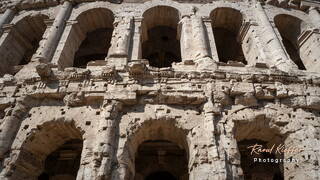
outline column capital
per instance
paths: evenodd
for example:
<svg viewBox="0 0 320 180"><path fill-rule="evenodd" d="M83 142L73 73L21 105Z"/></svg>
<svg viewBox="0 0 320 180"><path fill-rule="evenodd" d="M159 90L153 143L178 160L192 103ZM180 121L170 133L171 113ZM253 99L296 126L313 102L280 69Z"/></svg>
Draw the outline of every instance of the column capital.
<svg viewBox="0 0 320 180"><path fill-rule="evenodd" d="M54 19L47 19L45 21L44 19L44 23L46 24L47 27L53 26L52 25L54 21Z"/></svg>
<svg viewBox="0 0 320 180"><path fill-rule="evenodd" d="M208 16L204 16L206 17L202 17L203 22L206 23L212 23L212 19Z"/></svg>
<svg viewBox="0 0 320 180"><path fill-rule="evenodd" d="M181 16L181 20L185 18L190 18L192 16L189 14L184 14L182 15Z"/></svg>
<svg viewBox="0 0 320 180"><path fill-rule="evenodd" d="M245 37L247 34L251 26L258 25L256 24L255 24L250 21L245 21L244 23L243 21L241 28L240 26L240 30L237 38L239 42L242 42Z"/></svg>
<svg viewBox="0 0 320 180"><path fill-rule="evenodd" d="M182 25L183 24L187 22L189 19L190 21L190 17L192 16L188 15L183 15L178 23L178 29L180 29Z"/></svg>
<svg viewBox="0 0 320 180"><path fill-rule="evenodd" d="M66 26L75 25L73 24L78 24L78 21L76 20L70 20L66 21Z"/></svg>
<svg viewBox="0 0 320 180"><path fill-rule="evenodd" d="M14 25L12 24L4 24L2 28L4 33L9 33L14 27Z"/></svg>
<svg viewBox="0 0 320 180"><path fill-rule="evenodd" d="M133 17L135 23L139 23L140 22L141 23L142 22L144 18L142 17Z"/></svg>
<svg viewBox="0 0 320 180"><path fill-rule="evenodd" d="M133 19L133 17L131 16L116 16L114 19L114 23L113 21L114 26L122 23L123 24L127 24L127 23L132 21Z"/></svg>

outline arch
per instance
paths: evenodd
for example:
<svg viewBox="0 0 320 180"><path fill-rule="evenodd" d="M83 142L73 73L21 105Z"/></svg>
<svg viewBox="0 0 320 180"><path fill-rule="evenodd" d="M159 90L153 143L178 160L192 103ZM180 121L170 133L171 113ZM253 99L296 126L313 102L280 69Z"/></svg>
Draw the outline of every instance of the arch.
<svg viewBox="0 0 320 180"><path fill-rule="evenodd" d="M23 65L27 64L31 59L33 55L39 47L39 43L42 38L45 31L47 27L45 22L49 17L45 15L41 14L37 14L35 15L31 15L25 16L10 27L9 28L8 32L3 34L0 49L1 58L0 75L7 74L15 74L21 69Z"/></svg>
<svg viewBox="0 0 320 180"><path fill-rule="evenodd" d="M180 178L184 179L188 177L189 146L189 143L187 137L187 132L177 126L176 121L172 119L159 119L155 120L147 120L143 122L139 128L135 131L128 135L127 141L125 143L123 148L123 152L121 152L120 161L128 161L121 158L131 157L132 162L125 162L133 165L129 170L134 171L130 173L135 175L136 180L144 179L153 173L158 172L168 172L178 179ZM170 150L176 153L184 154L182 159L185 158L185 162L181 159L180 162L184 162L184 170L181 165L174 167L172 166L179 161L172 160L172 164L165 166L159 167L157 163L139 163L138 162L139 166L136 165L137 161L141 162L148 159L150 157L141 155L140 153L144 153L147 151L152 154L154 154L154 149L162 151ZM165 164L168 161L163 160ZM178 169L173 169L179 167Z"/></svg>
<svg viewBox="0 0 320 180"><path fill-rule="evenodd" d="M81 153L83 145L83 141L79 139L72 139L67 141L57 149L53 152L48 155L45 161L44 169L41 175L39 177L38 175L38 180L42 180L57 179L72 180L76 179L78 170L79 170L80 165Z"/></svg>
<svg viewBox="0 0 320 180"><path fill-rule="evenodd" d="M142 58L149 60L149 64L152 66L161 68L162 67L170 67L173 62L181 62L180 43L179 39L177 35L178 24L180 19L180 12L176 9L172 7L168 6L156 6L147 10L143 13L142 30Z"/></svg>
<svg viewBox="0 0 320 180"><path fill-rule="evenodd" d="M173 7L167 6L155 6L145 11L142 16L143 18L144 28L149 29L151 29L155 27L156 26L162 25L163 26L167 26L172 28L176 28L180 18L180 14L179 10Z"/></svg>
<svg viewBox="0 0 320 180"><path fill-rule="evenodd" d="M112 11L106 8L93 8L82 12L78 15L74 21L70 21L72 25L66 28L66 33L69 34L66 40L59 59L58 63L60 67L66 67L73 66L82 68L86 66L88 62L96 60L104 60L108 53L108 51L111 45L110 45L113 29L114 15Z"/></svg>
<svg viewBox="0 0 320 180"><path fill-rule="evenodd" d="M234 144L238 150L237 154L228 154L234 157L239 158L240 162L239 166L243 170L244 179L254 179L260 177L265 177L269 179L274 179L279 180L283 179L284 175L283 163L264 163L254 162L254 158L268 159L282 159L284 158L283 154L276 153L273 150L272 153L262 153L258 155L254 153L252 155L249 147L255 145L255 144L260 145L264 148L270 148L273 146L284 145L286 136L281 133L281 128L274 123L275 119L278 115L275 109L268 108L263 110L259 109L245 108L238 111L234 112L227 117L227 122L231 128L226 133L229 139L233 139L234 143L229 142L228 144Z"/></svg>
<svg viewBox="0 0 320 180"><path fill-rule="evenodd" d="M182 14L189 14L189 9L181 7L185 5L183 5L177 2L173 1L168 1L154 0L150 0L152 1L147 1L140 5L137 9L139 9L141 13L142 14L139 14L141 17L149 10L158 6L163 6L172 8L177 10L181 13L180 15L180 19Z"/></svg>
<svg viewBox="0 0 320 180"><path fill-rule="evenodd" d="M14 179L41 179L49 177L63 177L71 179L75 179L80 165L80 160L82 148L82 131L78 128L76 126L74 121L67 121L63 119L57 119L59 120L49 121L37 126L37 130L32 130L27 135L18 149L13 151L10 156L16 156L9 166L12 167L12 173L11 177ZM68 167L70 162L77 165L77 167L73 166ZM64 164L65 168L61 169L61 164ZM64 163L60 162L64 160ZM70 169L72 167L75 169Z"/></svg>
<svg viewBox="0 0 320 180"><path fill-rule="evenodd" d="M282 42L286 50L286 51L290 57L298 67L301 70L306 70L304 63L303 64L304 60L300 54L300 46L298 40L298 39L302 32L306 29L307 25L303 20L294 16L286 14L279 14L274 17L274 21L275 25L279 31L280 35L282 39Z"/></svg>
<svg viewBox="0 0 320 180"><path fill-rule="evenodd" d="M229 61L234 61L241 62L247 64L242 48L242 41L241 43L238 37L243 20L243 16L240 11L233 8L225 7L220 7L213 10L210 14L210 18L212 22L212 27L218 53L219 61L226 63Z"/></svg>

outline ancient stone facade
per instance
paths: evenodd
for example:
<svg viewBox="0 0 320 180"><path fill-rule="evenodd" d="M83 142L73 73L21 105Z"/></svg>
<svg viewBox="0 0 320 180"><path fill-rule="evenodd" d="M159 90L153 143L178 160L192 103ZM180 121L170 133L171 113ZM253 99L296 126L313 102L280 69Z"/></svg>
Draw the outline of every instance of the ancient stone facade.
<svg viewBox="0 0 320 180"><path fill-rule="evenodd" d="M142 180L156 179L199 180L254 179L273 180L277 179L312 180L320 179L319 159L320 155L320 28L319 3L312 1L288 0L246 1L231 1L193 0L188 1L154 0L95 1L91 0L1 0L0 5L0 154L1 169L0 179L21 180L47 179L54 180ZM297 148L301 151L278 153L261 153L258 158L298 159L298 162L260 163L255 162L247 147L257 143L269 148L275 145Z"/></svg>

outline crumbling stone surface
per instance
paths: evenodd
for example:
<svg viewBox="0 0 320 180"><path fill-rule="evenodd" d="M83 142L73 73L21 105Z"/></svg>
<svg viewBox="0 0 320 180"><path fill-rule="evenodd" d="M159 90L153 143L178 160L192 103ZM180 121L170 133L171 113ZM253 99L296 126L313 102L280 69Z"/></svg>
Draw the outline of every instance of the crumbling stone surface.
<svg viewBox="0 0 320 180"><path fill-rule="evenodd" d="M60 1L5 1L0 2L0 72L0 179L16 180L23 179L36 179L48 176L52 179L103 180L143 180L167 172L177 179L186 180L213 180L262 178L266 180L276 178L300 180L319 180L320 136L320 69L319 38L320 16L318 11L319 3L311 1L213 1L201 0L197 1L145 0L105 1L80 0ZM273 144L303 149L299 152L269 155L278 158L290 158L299 159L298 163L283 163L279 165L256 165L248 169L247 146L259 142L270 148ZM104 58L89 45L87 34L98 29L112 31L111 40L100 39L109 47ZM217 42L214 35L220 32L227 39L236 40L237 57L220 47L232 42ZM85 67L74 67L75 54L80 50L81 58L89 59ZM142 47L143 42L152 45L152 37L163 45L156 49ZM154 68L150 59L169 60ZM149 57L141 55L145 49L152 51ZM280 28L274 21L279 15L282 23ZM182 55L178 62L173 57L174 53ZM180 53L177 48L169 42L180 43ZM293 50L299 57L295 59L290 55ZM153 32L158 32L159 37L154 37ZM12 47L19 47L15 52ZM75 164L70 168L69 163Z"/></svg>

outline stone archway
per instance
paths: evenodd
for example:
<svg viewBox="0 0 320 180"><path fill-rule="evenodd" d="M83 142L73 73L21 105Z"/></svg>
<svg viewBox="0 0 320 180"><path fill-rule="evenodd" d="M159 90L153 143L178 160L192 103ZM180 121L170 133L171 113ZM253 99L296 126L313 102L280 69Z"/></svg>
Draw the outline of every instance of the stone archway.
<svg viewBox="0 0 320 180"><path fill-rule="evenodd" d="M224 8L218 8L214 10L210 13L210 18L212 22L213 33L216 43L218 53L219 61L226 63L229 61L234 61L241 62L247 64L243 51L242 46L242 41L241 43L238 37L243 21L243 17L242 13L238 10L231 8L222 7Z"/></svg>
<svg viewBox="0 0 320 180"><path fill-rule="evenodd" d="M78 139L73 139L66 142L53 152L48 155L45 161L44 169L42 173L38 178L38 180L47 180L51 179L68 180L73 180L77 177L77 173L80 166L81 153L83 145L83 144L82 140Z"/></svg>
<svg viewBox="0 0 320 180"><path fill-rule="evenodd" d="M27 16L20 20L9 29L11 30L6 31L3 35L4 40L1 42L0 51L1 56L0 73L0 77L4 74L16 74L22 67L30 62L32 58L39 46L39 43L43 36L47 27L45 22L49 17L45 15L41 14L31 15Z"/></svg>
<svg viewBox="0 0 320 180"><path fill-rule="evenodd" d="M130 167L125 167L127 172L120 177L124 179L144 180L152 177L156 173L160 173L160 175L169 176L172 178L179 180L187 180L189 176L188 172L189 152L189 148L186 133L183 129L179 128L174 120L169 120L159 119L157 120L148 120L143 123L139 129L131 134L124 146L122 154L120 158L120 164L125 164Z"/></svg>
<svg viewBox="0 0 320 180"><path fill-rule="evenodd" d="M50 121L38 126L36 130L30 132L18 149L13 151L10 155L10 159L12 159L6 167L2 175L11 179L40 179L38 180L47 179L61 179L62 177L67 180L76 179L78 169L80 168L80 160L82 149L82 132L75 126L74 121L54 120L56 121Z"/></svg>
<svg viewBox="0 0 320 180"><path fill-rule="evenodd" d="M306 23L302 20L296 17L290 15L284 14L280 14L274 17L274 22L281 36L283 45L284 45L285 49L289 56L294 62L298 67L301 70L306 70L306 65L310 66L308 61L305 61L306 56L305 58L302 54L303 54L300 49L299 38L299 37L306 28L307 27Z"/></svg>
<svg viewBox="0 0 320 180"><path fill-rule="evenodd" d="M110 10L106 8L92 8L86 10L82 12L76 17L71 18L71 24L66 26L65 34L68 34L67 37L62 39L64 45L63 45L54 58L58 63L59 67L63 68L72 66L80 68L85 68L90 61L103 60L107 57L109 49L111 45L111 40L114 27L113 23L115 18L114 17L114 13Z"/></svg>
<svg viewBox="0 0 320 180"><path fill-rule="evenodd" d="M135 180L149 180L164 179L181 180L187 178L183 176L185 176L188 171L188 164L185 149L180 148L179 146L172 142L164 140L154 140L150 141L145 141L141 144L140 144L137 152L135 156L135 165L136 173Z"/></svg>
<svg viewBox="0 0 320 180"><path fill-rule="evenodd" d="M235 165L234 169L238 168L237 171L232 172L234 177L239 177L250 180L260 178L262 177L267 180L282 180L284 177L284 164L279 160L285 158L286 154L276 153L275 149L270 153L269 152L256 154L257 150L252 151L253 146L257 145L264 149L271 149L273 145L274 148L280 145L285 145L286 136L281 131L283 127L275 123L277 115L277 111L274 109L263 110L246 108L239 111L236 111L229 115L227 119L227 125L224 127L226 131L225 134L229 139L225 139L228 149L228 158L231 164ZM276 164L276 159L278 159Z"/></svg>
<svg viewBox="0 0 320 180"><path fill-rule="evenodd" d="M88 62L96 60L104 60L107 56L111 44L110 44L112 36L113 30L113 24L114 18L113 14L110 10L101 8L97 8L97 9L85 11L77 18L79 25L75 27L77 29L83 32L84 37L82 39L77 51L75 51L73 65L75 67L85 68ZM95 23L91 22L95 19Z"/></svg>
<svg viewBox="0 0 320 180"><path fill-rule="evenodd" d="M143 15L142 36L142 58L148 59L151 66L160 68L165 67L170 67L173 62L181 62L180 43L178 36L178 28L179 18L180 14L178 10L172 7L166 6L157 6L149 9L145 11Z"/></svg>

